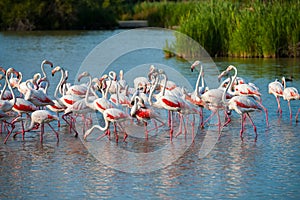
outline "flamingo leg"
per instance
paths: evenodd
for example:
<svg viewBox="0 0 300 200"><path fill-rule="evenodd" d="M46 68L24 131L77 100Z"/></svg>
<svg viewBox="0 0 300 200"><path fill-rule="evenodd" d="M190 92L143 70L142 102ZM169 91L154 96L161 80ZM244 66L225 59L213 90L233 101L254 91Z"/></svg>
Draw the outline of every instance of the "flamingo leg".
<svg viewBox="0 0 300 200"><path fill-rule="evenodd" d="M61 124L60 125L60 120L59 121L58 119L58 121L57 123L57 127L60 128ZM59 112L57 112L57 116L58 118L59 120L60 118L59 117Z"/></svg>
<svg viewBox="0 0 300 200"><path fill-rule="evenodd" d="M180 121L179 125L179 129L176 135L175 136L175 137L179 136L182 132L182 128L183 118L182 114L179 114L179 121Z"/></svg>
<svg viewBox="0 0 300 200"><path fill-rule="evenodd" d="M53 127L48 123L49 126L54 132L56 134L57 142L59 142L59 135L57 131L55 131Z"/></svg>
<svg viewBox="0 0 300 200"><path fill-rule="evenodd" d="M4 143L5 145L7 141L15 127L14 123L13 125L12 123L12 127L11 131L9 131L4 141Z"/></svg>
<svg viewBox="0 0 300 200"><path fill-rule="evenodd" d="M290 120L292 120L292 109L291 111L290 101L288 101L288 105L290 114Z"/></svg>
<svg viewBox="0 0 300 200"><path fill-rule="evenodd" d="M204 126L210 119L211 121L211 118L215 115L218 110L213 110L211 115L201 124L201 128L204 128Z"/></svg>
<svg viewBox="0 0 300 200"><path fill-rule="evenodd" d="M74 120L72 116L69 115L72 113L69 113L62 115L62 119L69 125L70 131L70 133L72 129L75 133L75 137L79 136L78 135L78 132L77 131L73 126L72 124ZM71 120L70 119L71 123L65 118L68 116L72 119Z"/></svg>
<svg viewBox="0 0 300 200"><path fill-rule="evenodd" d="M256 143L258 135L257 133L257 129L256 126L255 126L253 121L250 116L249 113L246 113L252 125L256 136L255 135L255 140L254 140Z"/></svg>
<svg viewBox="0 0 300 200"><path fill-rule="evenodd" d="M278 105L277 113L278 111L280 113L280 117L282 115L282 111L280 103L280 97L278 96L276 96L276 100Z"/></svg>
<svg viewBox="0 0 300 200"><path fill-rule="evenodd" d="M300 108L299 108L295 118L296 122L298 122L298 116L300 112Z"/></svg>
<svg viewBox="0 0 300 200"><path fill-rule="evenodd" d="M44 128L44 124L41 124L41 128L40 137L40 141L42 144L43 140Z"/></svg>
<svg viewBox="0 0 300 200"><path fill-rule="evenodd" d="M170 131L170 141L172 141L173 133L173 116L171 112L170 116L170 120L171 122L170 126L171 124Z"/></svg>
<svg viewBox="0 0 300 200"><path fill-rule="evenodd" d="M147 122L144 122L144 128L146 140L148 140L148 133L147 126ZM157 128L156 127L156 129L157 129Z"/></svg>
<svg viewBox="0 0 300 200"><path fill-rule="evenodd" d="M243 142L243 138L244 126L244 120L245 122L244 114L242 114L241 117L241 124L240 137Z"/></svg>
<svg viewBox="0 0 300 200"><path fill-rule="evenodd" d="M103 134L96 139L96 140L100 140L102 138L107 135L110 136L110 132L109 127Z"/></svg>

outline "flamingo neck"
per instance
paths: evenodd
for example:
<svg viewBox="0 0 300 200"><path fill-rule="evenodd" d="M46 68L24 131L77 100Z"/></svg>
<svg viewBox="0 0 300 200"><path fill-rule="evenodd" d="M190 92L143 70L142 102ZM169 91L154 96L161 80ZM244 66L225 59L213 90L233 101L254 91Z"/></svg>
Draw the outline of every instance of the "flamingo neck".
<svg viewBox="0 0 300 200"><path fill-rule="evenodd" d="M8 79L9 73L6 73L5 79L6 77L6 81L5 85L8 85L8 86L13 98L11 99L13 100L10 100L14 106L15 102L16 104L16 99L14 93L14 91L12 89L10 84L9 84L9 80ZM4 92L6 90L3 90L3 94Z"/></svg>
<svg viewBox="0 0 300 200"><path fill-rule="evenodd" d="M204 82L202 77L203 69L202 65L200 65L200 69L199 73L195 87L195 91L194 91L198 97L199 95L199 88L198 90L199 87L201 77L202 79L202 86L204 86Z"/></svg>
<svg viewBox="0 0 300 200"><path fill-rule="evenodd" d="M156 87L157 87L158 81L158 76L156 76L155 80L154 85L151 86L149 95L148 100L148 101L151 107L153 104L152 99L153 93Z"/></svg>
<svg viewBox="0 0 300 200"><path fill-rule="evenodd" d="M92 107L92 104L93 103L89 102L88 98L91 88L92 79L90 75L88 76L89 80L89 83L88 84L86 93L85 98L85 103L86 103L88 107Z"/></svg>
<svg viewBox="0 0 300 200"><path fill-rule="evenodd" d="M55 100L56 98L57 100L60 99L56 96L58 96L58 92L61 87L65 77L64 76L65 74L63 69L62 68L60 69L61 73L61 77L59 82L54 93Z"/></svg>

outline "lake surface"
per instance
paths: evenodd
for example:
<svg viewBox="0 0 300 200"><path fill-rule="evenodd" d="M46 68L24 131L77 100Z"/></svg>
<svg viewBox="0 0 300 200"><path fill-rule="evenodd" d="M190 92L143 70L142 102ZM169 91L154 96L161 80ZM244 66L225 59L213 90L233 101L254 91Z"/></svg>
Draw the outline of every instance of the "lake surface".
<svg viewBox="0 0 300 200"><path fill-rule="evenodd" d="M248 59L212 58L218 69L223 70L230 64L237 66L239 71L239 75L256 84L261 90L263 103L269 112L270 127L266 128L263 113L255 113L251 114L257 127L258 133L258 141L254 142L254 135L252 127L247 123L244 142L239 138L240 124L240 117L233 112L231 124L223 129L221 138L212 145L210 150L205 156L201 155L203 144L207 139L211 125L203 129L197 129L195 143L189 143L183 154L161 169L151 171L152 165L147 166L147 160L139 164L146 169L150 168L148 173L134 173L134 169L141 169L134 163L128 163L131 158L119 155L119 160L114 161L128 166L129 172L118 170L104 163L89 150L90 138L88 142L82 142L81 135L78 139L68 132L68 127L64 125L60 130L60 142L56 144L56 138L49 128L46 132L43 144L39 143L39 136L36 131L27 134L24 141L20 138L10 139L5 146L2 142L7 134L3 132L0 136L0 199L16 199L97 199L101 198L120 199L225 199L233 198L242 199L300 199L300 122L296 123L294 118L290 122L287 102L282 100L283 115L279 117L276 112L277 104L274 97L268 93L268 83L284 76L293 78L293 82L288 82L288 86L293 86L300 89L300 59ZM122 32L120 29L113 31L73 31L41 32L0 32L0 66L5 68L13 67L22 72L24 77L29 78L35 73L40 71L40 64L42 60L47 59L69 70L71 82L75 81L81 65L93 49L100 43L110 37ZM136 67L153 63L170 66L188 80L191 86L195 84L198 74L190 72L188 62L173 58L165 59L163 52L159 49L140 49L120 56L111 63L111 69L129 71ZM117 148L146 153L157 150L162 145L170 145L170 140L156 142L155 137L148 140L136 140L130 136L124 144L121 140L117 145L114 140L109 141L106 137L97 142L103 150L103 157L107 156ZM48 91L52 95L60 76L49 77L52 84ZM294 117L300 105L300 101L291 101ZM173 147L175 152L179 141L184 142L183 137L173 139ZM116 50L112 48L108 53L114 54ZM46 72L50 75L51 68L46 68ZM156 31L155 36L158 41L160 36ZM120 41L120 48L124 45L124 41ZM158 159L165 160L170 158L159 157Z"/></svg>

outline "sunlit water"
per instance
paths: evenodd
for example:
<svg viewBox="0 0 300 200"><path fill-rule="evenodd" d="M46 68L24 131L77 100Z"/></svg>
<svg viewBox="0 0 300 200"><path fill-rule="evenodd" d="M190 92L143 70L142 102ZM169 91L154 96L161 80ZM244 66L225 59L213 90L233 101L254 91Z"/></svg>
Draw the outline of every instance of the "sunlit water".
<svg viewBox="0 0 300 200"><path fill-rule="evenodd" d="M1 144L5 137L5 132L1 134L0 157L0 198L49 199L75 198L88 199L110 198L127 199L225 199L229 198L250 199L300 199L300 152L299 123L289 120L287 102L282 101L283 114L281 118L276 114L277 105L274 97L267 93L267 87L268 83L282 76L294 76L294 81L287 84L300 88L300 70L299 59L225 59L215 58L216 65L222 70L231 63L239 68L239 75L254 83L259 87L263 97L263 103L269 111L270 126L267 130L263 113L252 113L259 134L257 142L254 142L254 134L251 126L247 123L244 142L239 138L240 118L234 112L230 126L223 129L222 136L206 157L199 157L200 144L204 139L207 129L202 130L198 129L195 141L182 156L169 166L151 173L125 173L111 168L98 161L87 149L80 139L70 134L66 126L62 127L60 133L60 143L56 142L55 136L48 128L42 145L39 141L39 134L35 131L27 134L24 142L20 138L10 139L6 145ZM0 65L6 68L11 66L23 72L24 77L31 77L35 72L40 71L40 64L43 59L49 59L56 65L63 66L70 71L73 82L78 69L84 59L93 48L111 35L117 34L119 31L64 32L42 32L0 33ZM186 62L174 59L165 59L163 53L155 50L150 52L138 52L140 60L135 58L130 54L121 58L119 62L125 70L130 70L132 66L136 66L145 63L161 63L173 67L189 79L192 85L196 81L197 73L191 73ZM155 150L161 143L156 144L154 139L136 141L129 137L127 143L110 141L105 138L98 142L111 150L117 146L126 149L134 147L134 151L142 151L147 152ZM300 105L299 101L291 101L294 116ZM58 83L59 76L49 78L53 82ZM50 93L54 91L54 87L50 87Z"/></svg>

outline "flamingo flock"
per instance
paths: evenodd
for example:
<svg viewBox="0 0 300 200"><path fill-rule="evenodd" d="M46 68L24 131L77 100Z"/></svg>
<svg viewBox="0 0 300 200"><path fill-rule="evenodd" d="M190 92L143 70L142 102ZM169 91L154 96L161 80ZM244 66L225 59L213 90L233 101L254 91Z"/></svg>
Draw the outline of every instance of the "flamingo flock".
<svg viewBox="0 0 300 200"><path fill-rule="evenodd" d="M256 142L258 135L255 123L251 116L251 112L264 111L266 127L269 127L268 116L268 111L263 104L261 94L258 87L252 83L248 83L242 78L238 76L238 69L231 64L215 79L221 82L219 88L208 88L205 82L204 69L200 61L195 61L190 68L193 74L194 69L199 66L199 72L194 91L189 92L183 87L168 79L168 74L163 70L151 65L145 77L136 77L133 81L133 87L129 87L129 82L125 80L123 69L118 74L112 71L99 77L94 77L86 71L77 76L79 84L69 84L68 79L68 71L59 66L53 67L52 61L44 60L41 64L41 73L35 73L31 79L23 80L22 73L13 68L5 69L0 66L0 79L4 79L4 85L0 94L0 109L1 133L7 132L4 143L8 141L12 134L14 138L21 133L23 141L27 132L40 128L40 142L42 142L45 131L44 127L46 123L55 134L58 142L59 134L51 124L55 121L59 130L62 119L69 128L77 137L80 130L76 126L79 116L82 120L82 127L83 139L87 140L88 136L94 132L103 132L97 139L105 137L111 138L111 128L113 130L115 141L118 142L120 134L123 134L123 142L127 139L126 127L133 123L144 125L145 140L149 140L148 134L153 131L157 132L162 127L169 132L170 142L182 134L188 134L187 127L192 127L192 138L194 139L195 118L199 116L200 127L205 128L207 123L213 116L217 114L219 136L221 136L222 128L230 125L233 111L240 115L241 121L240 137L243 142L246 120L247 118L253 127ZM290 105L292 100L300 100L300 95L295 87L287 87L284 76L281 81L276 80L268 85L268 92L274 95L277 103L277 111L281 116L282 110L280 101L281 97L288 102L290 117L292 121L292 110ZM45 72L45 66L51 68L53 77L60 72L60 82L56 85L54 94L47 94L50 86L49 76ZM98 125L91 125L94 120L90 117L92 112L97 112L103 116L104 126ZM208 116L204 116L204 109L212 113ZM219 112L224 112L225 119L221 119ZM17 123L20 123L20 130L15 130ZM295 117L298 122L300 107ZM24 121L31 121L29 126L24 125ZM162 116L161 112L166 112L167 117ZM225 75L230 77L224 79Z"/></svg>

